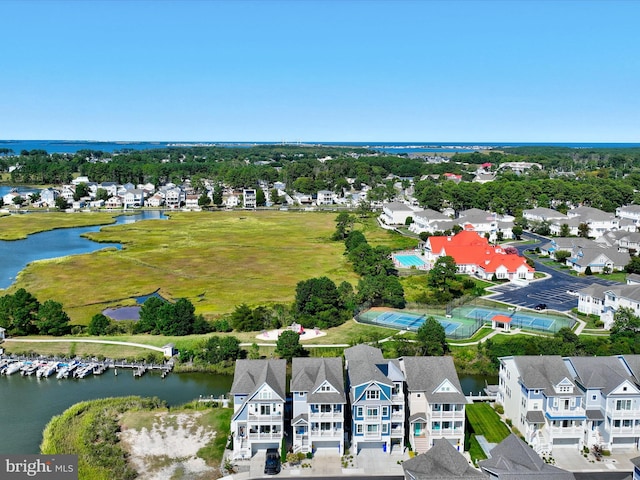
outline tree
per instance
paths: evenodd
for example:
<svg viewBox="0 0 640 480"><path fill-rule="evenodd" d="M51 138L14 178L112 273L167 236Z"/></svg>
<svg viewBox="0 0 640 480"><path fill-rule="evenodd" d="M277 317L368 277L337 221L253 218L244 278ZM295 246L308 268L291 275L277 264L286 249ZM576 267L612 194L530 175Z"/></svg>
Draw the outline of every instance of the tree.
<svg viewBox="0 0 640 480"><path fill-rule="evenodd" d="M638 256L631 256L629 263L625 266L625 270L627 273L631 273L640 274L640 257Z"/></svg>
<svg viewBox="0 0 640 480"><path fill-rule="evenodd" d="M339 293L334 282L327 277L314 278L299 282L296 287L296 293L294 311L299 322L304 326L308 328L315 326L323 328L340 325L346 320L348 313L345 309L341 301Z"/></svg>
<svg viewBox="0 0 640 480"><path fill-rule="evenodd" d="M100 313L93 316L90 321L87 330L88 334L98 336L107 334L111 323L109 319L104 315L104 314Z"/></svg>
<svg viewBox="0 0 640 480"><path fill-rule="evenodd" d="M299 341L300 334L291 330L285 330L280 335L277 340L275 353L279 356L289 361L294 357L301 357L306 356L306 351Z"/></svg>
<svg viewBox="0 0 640 480"><path fill-rule="evenodd" d="M27 335L32 333L36 333L37 329L35 323L40 304L34 296L23 288L19 288L13 295L6 295L0 298L0 325L8 330L11 335Z"/></svg>
<svg viewBox="0 0 640 480"><path fill-rule="evenodd" d="M566 260L572 256L572 252L564 250L558 250L560 251L556 251L554 255L555 259L558 263L565 264Z"/></svg>
<svg viewBox="0 0 640 480"><path fill-rule="evenodd" d="M207 193L203 193L199 196L198 201L198 205L201 207L206 207L210 205L211 204L211 200Z"/></svg>
<svg viewBox="0 0 640 480"><path fill-rule="evenodd" d="M66 199L62 196L58 196L55 200L55 206L60 210L64 210L68 208L69 208L69 204Z"/></svg>
<svg viewBox="0 0 640 480"><path fill-rule="evenodd" d="M614 320L610 332L613 341L615 337L627 336L625 337L633 336L640 331L640 317L636 316L631 308L627 307L619 307L614 314Z"/></svg>
<svg viewBox="0 0 640 480"><path fill-rule="evenodd" d="M346 212L341 212L336 218L336 229L332 237L333 240L344 240L351 232L351 230L355 221L354 217Z"/></svg>
<svg viewBox="0 0 640 480"><path fill-rule="evenodd" d="M446 341L446 336L444 327L433 317L428 317L422 325L418 329L416 333L416 341L419 354L427 356L441 356L448 352L448 345Z"/></svg>
<svg viewBox="0 0 640 480"><path fill-rule="evenodd" d="M101 200L106 202L109 198L109 194L107 190L103 188L98 188L96 191L96 200Z"/></svg>
<svg viewBox="0 0 640 480"><path fill-rule="evenodd" d="M274 188L270 190L269 195L270 202L274 205L280 204L280 198L277 189Z"/></svg>
<svg viewBox="0 0 640 480"><path fill-rule="evenodd" d="M587 238L589 237L590 229L589 225L586 223L580 223L578 226L578 234L580 237Z"/></svg>
<svg viewBox="0 0 640 480"><path fill-rule="evenodd" d="M256 206L265 206L266 204L266 197L264 192L261 187L256 190Z"/></svg>
<svg viewBox="0 0 640 480"><path fill-rule="evenodd" d="M73 199L76 201L80 200L81 198L89 196L89 189L86 183L79 183L75 188Z"/></svg>
<svg viewBox="0 0 640 480"><path fill-rule="evenodd" d="M212 198L213 204L219 207L223 204L223 189L221 185L216 185L214 188Z"/></svg>
<svg viewBox="0 0 640 480"><path fill-rule="evenodd" d="M61 336L69 333L70 329L69 323L70 319L62 307L61 303L52 300L48 300L39 306L36 323L40 334L57 336Z"/></svg>
<svg viewBox="0 0 640 480"><path fill-rule="evenodd" d="M427 275L427 284L431 287L441 290L447 290L448 285L451 281L456 279L457 268L454 257L449 256L443 256L438 258L434 265Z"/></svg>
<svg viewBox="0 0 640 480"><path fill-rule="evenodd" d="M519 240L520 240L523 233L523 229L522 227L518 225L514 225L512 228L512 232L516 239Z"/></svg>
<svg viewBox="0 0 640 480"><path fill-rule="evenodd" d="M134 328L134 333L158 333L158 323L160 314L160 310L165 303L162 299L156 296L151 296L145 301L140 309L139 315L139 319Z"/></svg>
<svg viewBox="0 0 640 480"><path fill-rule="evenodd" d="M593 275L593 273L591 267L588 265L586 268L584 273L589 276Z"/></svg>
<svg viewBox="0 0 640 480"><path fill-rule="evenodd" d="M19 206L20 206L25 203L25 200L22 196L18 195L19 196L14 197L12 201L14 205Z"/></svg>
<svg viewBox="0 0 640 480"><path fill-rule="evenodd" d="M568 237L570 234L570 228L568 224L564 223L561 225L560 232L560 237Z"/></svg>

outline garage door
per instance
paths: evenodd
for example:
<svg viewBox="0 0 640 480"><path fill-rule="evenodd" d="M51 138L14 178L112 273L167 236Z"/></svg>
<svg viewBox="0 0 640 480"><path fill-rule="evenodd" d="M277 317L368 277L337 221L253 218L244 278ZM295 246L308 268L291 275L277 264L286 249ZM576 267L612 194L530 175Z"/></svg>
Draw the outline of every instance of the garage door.
<svg viewBox="0 0 640 480"><path fill-rule="evenodd" d="M258 452L265 452L269 448L275 448L279 451L280 451L280 447L278 443L279 442L272 443L274 442L270 443L263 443L255 444L255 442L252 446L252 456L256 454Z"/></svg>
<svg viewBox="0 0 640 480"><path fill-rule="evenodd" d="M314 450L329 450L333 451L338 452L339 448L339 442L335 441L324 441L326 442L318 441L314 441L313 444Z"/></svg>
<svg viewBox="0 0 640 480"><path fill-rule="evenodd" d="M361 442L363 443L358 443L358 448L360 451L365 450L371 451L372 450L378 450L382 452L383 448L384 442Z"/></svg>
<svg viewBox="0 0 640 480"><path fill-rule="evenodd" d="M614 438L612 444L618 446L630 446L628 447L634 446L636 442L636 438L634 437L621 437L617 438Z"/></svg>
<svg viewBox="0 0 640 480"><path fill-rule="evenodd" d="M553 440L553 445L556 446L571 446L578 445L579 443L579 438L557 438Z"/></svg>

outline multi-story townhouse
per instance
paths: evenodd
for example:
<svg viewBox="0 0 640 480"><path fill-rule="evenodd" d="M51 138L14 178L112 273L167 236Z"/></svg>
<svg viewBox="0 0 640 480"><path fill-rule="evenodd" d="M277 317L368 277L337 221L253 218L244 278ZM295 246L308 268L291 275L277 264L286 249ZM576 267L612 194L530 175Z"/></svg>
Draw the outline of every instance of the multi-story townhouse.
<svg viewBox="0 0 640 480"><path fill-rule="evenodd" d="M389 203L384 203L382 206L383 211L379 218L387 225L404 225L408 217L413 217L415 211L408 205L398 202L393 202Z"/></svg>
<svg viewBox="0 0 640 480"><path fill-rule="evenodd" d="M568 219L575 219L588 225L589 229L589 236L594 237L598 237L610 230L617 230L620 226L620 219L609 213L596 208L583 206L572 209L567 212Z"/></svg>
<svg viewBox="0 0 640 480"><path fill-rule="evenodd" d="M186 196L184 192L181 188L177 187L170 188L166 188L164 192L165 198L165 206L168 208L179 208L185 200Z"/></svg>
<svg viewBox="0 0 640 480"><path fill-rule="evenodd" d="M628 219L632 221L637 225L640 224L640 205L627 205L616 208L616 216L622 219Z"/></svg>
<svg viewBox="0 0 640 480"><path fill-rule="evenodd" d="M614 357L571 357L564 360L584 398L587 419L584 430L584 444L590 448L596 446L609 450L615 450L629 448L637 448L640 437L640 390L633 372L633 368L640 368L640 356Z"/></svg>
<svg viewBox="0 0 640 480"><path fill-rule="evenodd" d="M244 189L242 194L243 196L243 208L248 209L255 209L257 205L257 193L256 189Z"/></svg>
<svg viewBox="0 0 640 480"><path fill-rule="evenodd" d="M454 226L451 218L441 213L431 209L426 209L422 211L418 211L413 214L413 221L409 227L409 230L418 234L424 232L433 233L439 230L445 230L438 226L443 222L450 222L451 224L450 229Z"/></svg>
<svg viewBox="0 0 640 480"><path fill-rule="evenodd" d="M355 453L364 448L379 448L384 452L389 453L393 450L402 453L404 442L405 404L404 387L404 375L397 360L385 360L380 350L370 346L361 344L344 350L351 419L351 443Z"/></svg>
<svg viewBox="0 0 640 480"><path fill-rule="evenodd" d="M344 450L346 397L344 387L343 367L341 358L293 358L292 363L292 375L290 387L293 401L293 410L291 423L293 432L292 446L294 453L301 452L305 453L319 449L332 449L342 454Z"/></svg>
<svg viewBox="0 0 640 480"><path fill-rule="evenodd" d="M331 205L335 202L333 202L334 192L329 190L321 190L317 192L316 205Z"/></svg>
<svg viewBox="0 0 640 480"><path fill-rule="evenodd" d="M552 209L541 207L536 208L523 210L523 218L529 221L536 221L541 222L545 221L549 222L555 220L566 221L568 218L568 216L557 211Z"/></svg>
<svg viewBox="0 0 640 480"><path fill-rule="evenodd" d="M539 453L550 452L555 446L572 446L580 449L584 444L584 424L586 416L582 393L575 385L571 373L560 356L510 356L500 358L499 383L497 402L503 405L505 414L523 434L527 442Z"/></svg>
<svg viewBox="0 0 640 480"><path fill-rule="evenodd" d="M124 208L133 207L139 207L143 205L144 201L144 191L140 189L131 189L127 190L123 197L123 204Z"/></svg>
<svg viewBox="0 0 640 480"><path fill-rule="evenodd" d="M233 383L230 392L233 396L234 410L231 422L231 433L233 437L233 459L249 458L258 450L270 448L280 448L284 430L284 410L286 399L286 360L275 359L259 360L251 360L237 359L236 363Z"/></svg>
<svg viewBox="0 0 640 480"><path fill-rule="evenodd" d="M414 452L423 453L432 448L437 440L444 439L451 443L459 451L463 450L465 425L465 409L466 399L464 395L451 357L402 357L399 362L406 379L408 404L408 434L409 442Z"/></svg>
<svg viewBox="0 0 640 480"><path fill-rule="evenodd" d="M609 286L594 284L590 285L590 286L578 291L578 311L584 314L601 316L604 311L604 306L605 292L613 287Z"/></svg>

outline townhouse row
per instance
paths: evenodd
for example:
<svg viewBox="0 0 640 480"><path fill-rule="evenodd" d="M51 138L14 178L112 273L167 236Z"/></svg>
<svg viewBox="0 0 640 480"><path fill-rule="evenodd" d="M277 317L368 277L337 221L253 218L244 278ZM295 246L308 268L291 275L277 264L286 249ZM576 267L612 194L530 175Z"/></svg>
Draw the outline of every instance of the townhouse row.
<svg viewBox="0 0 640 480"><path fill-rule="evenodd" d="M550 454L555 447L567 446L579 449L595 447L612 451L637 449L640 443L640 355L619 355L607 357L514 356L500 357L499 384L497 402L504 406L505 417L510 418L529 444L540 454Z"/></svg>
<svg viewBox="0 0 640 480"><path fill-rule="evenodd" d="M263 449L280 447L285 436L292 451L305 453L322 449L332 449L344 454L346 444L354 454L365 448L374 448L386 453L402 452L407 442L416 453L428 451L437 439L445 439L460 451L464 447L465 398L451 357L404 357L397 359L384 359L379 349L363 344L346 349L343 358L293 358L290 388L286 386L286 361L277 359L237 360L231 392L234 408L230 429L233 440L233 459L246 459Z"/></svg>

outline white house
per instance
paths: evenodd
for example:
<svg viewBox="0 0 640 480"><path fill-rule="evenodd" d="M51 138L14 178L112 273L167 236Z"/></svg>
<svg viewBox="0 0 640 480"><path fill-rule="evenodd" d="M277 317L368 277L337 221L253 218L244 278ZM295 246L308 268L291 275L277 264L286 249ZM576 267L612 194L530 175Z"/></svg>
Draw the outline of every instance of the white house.
<svg viewBox="0 0 640 480"><path fill-rule="evenodd" d="M523 210L523 218L530 221L536 221L540 222L544 221L561 220L568 220L568 216L557 211L552 209L541 207L536 208Z"/></svg>
<svg viewBox="0 0 640 480"><path fill-rule="evenodd" d="M256 207L257 192L256 189L243 189L243 208L248 209L255 209Z"/></svg>
<svg viewBox="0 0 640 480"><path fill-rule="evenodd" d="M271 448L279 449L284 434L284 410L286 399L286 360L278 359L254 360L237 359L236 364L233 383L230 392L233 397L234 411L231 422L231 434L233 438L233 459L251 458L258 450L264 450Z"/></svg>
<svg viewBox="0 0 640 480"><path fill-rule="evenodd" d="M334 203L333 200L334 194L332 191L326 190L320 190L317 194L316 205L331 205Z"/></svg>
<svg viewBox="0 0 640 480"><path fill-rule="evenodd" d="M410 206L399 202L383 203L383 211L380 217L381 221L388 225L404 225L408 217L413 217L415 212Z"/></svg>
<svg viewBox="0 0 640 480"><path fill-rule="evenodd" d="M342 454L344 451L346 397L344 387L343 367L341 358L292 358L292 375L290 387L293 401L293 409L291 422L293 433L292 445L294 453L301 452L305 453L321 449L327 449Z"/></svg>
<svg viewBox="0 0 640 480"><path fill-rule="evenodd" d="M627 205L616 208L616 216L622 219L628 219L634 222L634 224L640 224L640 205Z"/></svg>

